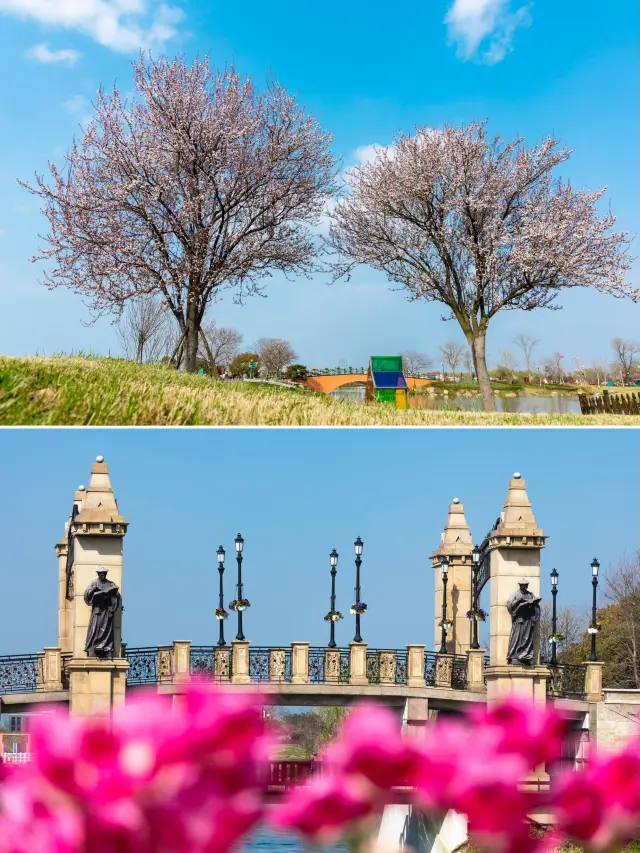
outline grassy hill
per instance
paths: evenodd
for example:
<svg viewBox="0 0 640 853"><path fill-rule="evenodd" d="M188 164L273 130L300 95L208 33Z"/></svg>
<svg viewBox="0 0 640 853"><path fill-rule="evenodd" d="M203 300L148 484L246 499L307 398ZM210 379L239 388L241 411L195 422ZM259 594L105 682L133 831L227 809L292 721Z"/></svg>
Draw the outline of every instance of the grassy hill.
<svg viewBox="0 0 640 853"><path fill-rule="evenodd" d="M377 425L432 426L505 425L628 425L640 423L640 417L611 415L595 416L548 414L521 414L418 410L402 411L382 404L366 405L334 399L300 389L239 382L218 382L205 376L184 374L165 367L142 365L120 359L62 356L56 357L0 358L0 425L247 425L372 426Z"/></svg>

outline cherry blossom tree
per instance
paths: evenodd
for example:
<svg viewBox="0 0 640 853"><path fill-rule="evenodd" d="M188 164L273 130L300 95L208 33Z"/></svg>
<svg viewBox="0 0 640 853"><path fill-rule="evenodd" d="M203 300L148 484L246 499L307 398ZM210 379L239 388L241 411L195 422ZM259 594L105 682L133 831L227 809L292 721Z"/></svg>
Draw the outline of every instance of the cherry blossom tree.
<svg viewBox="0 0 640 853"><path fill-rule="evenodd" d="M445 126L442 130L420 127L414 135L399 134L389 148L377 148L373 159L348 171L346 194L334 208L328 243L336 255L334 266L336 277L347 275L360 263L381 271L407 291L408 299L440 303L449 310L444 318L458 321L472 351L484 409L496 408L486 363L486 336L491 319L501 310L551 308L561 290L581 286L639 301L640 293L624 281L630 265L627 234L611 231L616 219L609 213L599 217L596 208L605 191L573 190L571 184L552 177L554 168L568 160L571 153L552 137L529 149L522 138L506 143L498 136L488 137L485 121L460 127Z"/></svg>
<svg viewBox="0 0 640 853"><path fill-rule="evenodd" d="M201 324L211 297L225 288L233 289L235 302L262 291L265 279L274 273L309 274L315 267L315 241L309 228L316 225L335 189L335 160L329 148L333 138L276 82L259 93L249 78L242 80L234 70L214 71L207 56L188 67L183 59L156 59L143 55L134 65L135 97L128 101L115 86L112 95L100 88L93 118L80 140L73 141L63 166L50 162L50 183L36 174L35 185L20 183L43 200L50 230L36 260L54 261L43 279L49 287L68 287L83 296L96 313L119 312L130 298L159 293L177 321L182 338L186 371L195 371Z"/></svg>

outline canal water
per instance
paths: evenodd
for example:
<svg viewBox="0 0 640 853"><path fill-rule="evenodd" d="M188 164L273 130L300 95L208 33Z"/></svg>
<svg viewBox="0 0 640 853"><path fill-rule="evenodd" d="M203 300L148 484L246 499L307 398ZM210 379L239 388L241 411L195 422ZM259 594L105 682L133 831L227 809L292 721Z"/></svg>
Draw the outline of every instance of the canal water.
<svg viewBox="0 0 640 853"><path fill-rule="evenodd" d="M537 413L580 414L580 404L577 396L559 396L544 396L496 397L496 407L498 411L510 413ZM481 411L481 399L477 397L462 397L425 394L409 398L410 408L422 408L434 410L453 409L457 408L467 411ZM364 386L352 386L337 389L330 395L335 398L364 403L365 390Z"/></svg>
<svg viewBox="0 0 640 853"><path fill-rule="evenodd" d="M241 849L242 853L310 853L318 850L308 846L295 836L282 834L271 828L261 827L253 836L246 841ZM348 853L348 848L344 846L337 846L329 848L323 848L323 853Z"/></svg>

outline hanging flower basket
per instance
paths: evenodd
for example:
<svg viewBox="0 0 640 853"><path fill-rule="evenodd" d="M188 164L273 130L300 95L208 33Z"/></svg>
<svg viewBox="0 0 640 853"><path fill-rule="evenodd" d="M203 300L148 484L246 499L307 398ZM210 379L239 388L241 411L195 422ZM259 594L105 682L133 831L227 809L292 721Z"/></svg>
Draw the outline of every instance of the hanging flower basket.
<svg viewBox="0 0 640 853"><path fill-rule="evenodd" d="M485 622L487 615L486 611L480 608L476 610L471 609L467 611L466 615L469 620L478 619L476 620Z"/></svg>
<svg viewBox="0 0 640 853"><path fill-rule="evenodd" d="M222 607L217 607L215 611L215 617L219 620L226 620L228 617L228 612Z"/></svg>
<svg viewBox="0 0 640 853"><path fill-rule="evenodd" d="M234 599L229 605L229 609L234 612L240 611L241 612L245 610L250 607L250 603L248 599Z"/></svg>
<svg viewBox="0 0 640 853"><path fill-rule="evenodd" d="M342 620L343 616L341 612L334 610L330 610L324 618L324 621L329 621L336 622Z"/></svg>
<svg viewBox="0 0 640 853"><path fill-rule="evenodd" d="M351 607L350 611L351 615L360 615L364 614L367 610L367 604L361 601L354 603Z"/></svg>
<svg viewBox="0 0 640 853"><path fill-rule="evenodd" d="M594 627L590 627L587 629L587 633L590 634L598 634L602 626L598 624Z"/></svg>
<svg viewBox="0 0 640 853"><path fill-rule="evenodd" d="M556 643L562 642L566 639L565 635L561 633L557 633L552 635L551 635L548 642L551 644Z"/></svg>
<svg viewBox="0 0 640 853"><path fill-rule="evenodd" d="M443 622L441 620L438 627L442 629L443 628L445 628L445 630L449 630L453 627L453 623L449 621Z"/></svg>

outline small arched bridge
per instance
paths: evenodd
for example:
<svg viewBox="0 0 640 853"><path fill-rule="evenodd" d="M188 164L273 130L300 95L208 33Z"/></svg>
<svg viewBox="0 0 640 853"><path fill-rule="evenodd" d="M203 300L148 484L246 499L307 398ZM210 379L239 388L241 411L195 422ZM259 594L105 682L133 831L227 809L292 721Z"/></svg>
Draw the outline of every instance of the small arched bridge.
<svg viewBox="0 0 640 853"><path fill-rule="evenodd" d="M309 389L329 395L334 391L341 387L353 385L362 385L366 384L367 376L366 372L338 372L333 373L310 375L304 380L302 384ZM424 377L413 377L407 376L406 379L409 390L431 384L431 379Z"/></svg>

